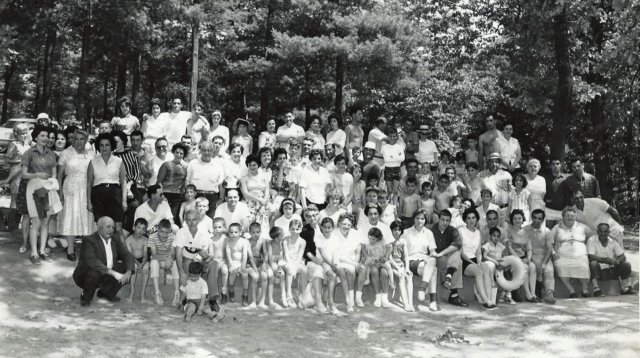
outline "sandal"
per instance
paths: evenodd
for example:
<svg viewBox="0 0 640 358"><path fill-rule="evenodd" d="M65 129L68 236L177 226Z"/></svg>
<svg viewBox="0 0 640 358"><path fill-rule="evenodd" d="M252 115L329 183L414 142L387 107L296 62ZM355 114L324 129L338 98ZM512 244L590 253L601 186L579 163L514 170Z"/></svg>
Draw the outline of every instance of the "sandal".
<svg viewBox="0 0 640 358"><path fill-rule="evenodd" d="M41 261L39 256L30 256L30 258L29 259L32 264L37 265L41 265Z"/></svg>

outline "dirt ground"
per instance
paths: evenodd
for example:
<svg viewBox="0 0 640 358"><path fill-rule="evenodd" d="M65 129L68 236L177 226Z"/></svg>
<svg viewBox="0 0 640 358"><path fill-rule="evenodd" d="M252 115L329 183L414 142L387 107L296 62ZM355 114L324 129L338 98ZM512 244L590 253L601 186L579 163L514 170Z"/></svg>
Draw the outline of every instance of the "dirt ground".
<svg viewBox="0 0 640 358"><path fill-rule="evenodd" d="M542 355L564 357L640 357L639 309L638 296L612 296L596 299L562 299L554 306L542 304L520 304L513 306L500 306L497 311L485 312L475 302L467 308L459 308L443 303L441 312L432 313L423 305L418 313L406 313L399 308L376 309L370 305L348 316L338 317L293 309L278 311L244 310L237 303L228 305L228 314L221 323L215 324L201 316L190 323L184 323L179 312L174 308L134 302L113 304L97 299L88 309L79 305L80 290L74 286L71 275L75 266L58 251L55 262L34 266L30 264L27 256L18 254L18 240L0 232L0 356L15 357L37 356L42 357L187 357L265 356L278 357L393 357L482 357L538 357ZM627 255L638 272L638 255L636 251ZM125 287L118 296L123 297L129 292ZM442 337L449 330L453 333Z"/></svg>

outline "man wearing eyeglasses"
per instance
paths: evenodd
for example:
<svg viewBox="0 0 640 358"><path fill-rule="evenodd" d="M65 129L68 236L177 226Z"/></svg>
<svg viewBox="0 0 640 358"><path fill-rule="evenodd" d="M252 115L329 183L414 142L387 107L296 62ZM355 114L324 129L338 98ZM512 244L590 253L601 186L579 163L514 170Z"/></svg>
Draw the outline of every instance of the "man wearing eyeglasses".
<svg viewBox="0 0 640 358"><path fill-rule="evenodd" d="M155 154L152 158L148 163L148 167L152 174L148 181L148 185L152 185L156 184L159 171L160 168L164 162L168 162L173 160L173 154L168 151L168 142L166 138L158 138L155 143Z"/></svg>
<svg viewBox="0 0 640 358"><path fill-rule="evenodd" d="M215 209L219 203L221 186L225 177L224 168L224 160L218 156L218 148L210 141L204 141L200 148L200 158L192 160L189 164L187 171L186 184L192 184L196 186L196 192L206 197L209 201L209 208L207 215L213 218Z"/></svg>

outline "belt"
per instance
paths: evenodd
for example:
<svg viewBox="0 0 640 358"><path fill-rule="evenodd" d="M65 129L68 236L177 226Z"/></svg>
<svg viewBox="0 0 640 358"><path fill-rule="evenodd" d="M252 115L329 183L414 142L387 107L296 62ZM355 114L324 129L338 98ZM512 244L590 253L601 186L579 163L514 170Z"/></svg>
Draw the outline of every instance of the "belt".
<svg viewBox="0 0 640 358"><path fill-rule="evenodd" d="M111 183L104 183L102 184L94 185L94 187L107 187L107 188L111 186L116 187L120 187L120 185L119 184Z"/></svg>
<svg viewBox="0 0 640 358"><path fill-rule="evenodd" d="M374 156L374 158L384 159L383 158L382 156Z"/></svg>
<svg viewBox="0 0 640 358"><path fill-rule="evenodd" d="M200 194L204 194L208 195L213 194L219 194L219 192L213 191L208 191L200 190L195 191Z"/></svg>
<svg viewBox="0 0 640 358"><path fill-rule="evenodd" d="M499 205L499 208L503 209L509 206L507 205L509 204L501 204L503 205Z"/></svg>

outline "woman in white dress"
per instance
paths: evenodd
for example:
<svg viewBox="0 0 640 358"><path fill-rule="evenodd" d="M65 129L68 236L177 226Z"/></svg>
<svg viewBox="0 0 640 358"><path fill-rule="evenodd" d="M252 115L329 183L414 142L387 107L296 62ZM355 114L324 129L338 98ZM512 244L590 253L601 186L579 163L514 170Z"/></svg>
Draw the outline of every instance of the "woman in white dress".
<svg viewBox="0 0 640 358"><path fill-rule="evenodd" d="M538 175L541 165L539 160L534 158L527 163L527 173L524 175L528 182L527 189L530 193L530 199L529 212L533 212L533 210L538 209L545 210L545 203L544 199L546 192L546 181L543 176Z"/></svg>
<svg viewBox="0 0 640 358"><path fill-rule="evenodd" d="M165 137L167 133L168 115L162 113L161 106L161 101L157 98L153 98L150 103L151 115L145 113L142 118L143 122L141 126L141 131L143 132L144 136L143 148L152 155L155 153L154 148L156 140L159 138Z"/></svg>
<svg viewBox="0 0 640 358"><path fill-rule="evenodd" d="M94 153L86 148L88 134L85 130L78 129L72 134L73 138L73 145L65 149L60 155L58 163L58 180L62 188L60 198L64 203L63 209L58 215L58 232L67 239L67 258L71 261L75 261L74 242L76 237L88 236L94 232L94 223L92 215L86 210L87 204L87 193L84 189L87 185L87 173L89 162L94 158Z"/></svg>

